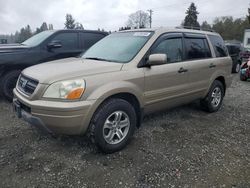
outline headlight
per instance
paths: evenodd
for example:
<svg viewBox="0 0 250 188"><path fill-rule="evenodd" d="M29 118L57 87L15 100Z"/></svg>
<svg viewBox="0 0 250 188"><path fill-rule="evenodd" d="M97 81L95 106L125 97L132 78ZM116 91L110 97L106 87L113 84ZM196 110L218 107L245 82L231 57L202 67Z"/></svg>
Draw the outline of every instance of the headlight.
<svg viewBox="0 0 250 188"><path fill-rule="evenodd" d="M83 80L69 80L67 81L63 81L54 83L49 86L43 96L43 97L48 98L67 99L71 100L78 99L81 97L84 92L85 88L85 81Z"/></svg>

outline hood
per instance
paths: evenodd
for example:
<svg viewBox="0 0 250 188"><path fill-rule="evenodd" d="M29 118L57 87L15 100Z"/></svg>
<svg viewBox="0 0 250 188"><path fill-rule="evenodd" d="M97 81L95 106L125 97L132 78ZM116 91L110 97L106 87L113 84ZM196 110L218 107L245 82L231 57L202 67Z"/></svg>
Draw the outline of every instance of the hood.
<svg viewBox="0 0 250 188"><path fill-rule="evenodd" d="M83 77L85 76L97 74L117 71L121 70L122 66L122 64L118 63L106 62L93 60L89 60L80 58L67 58L37 65L28 68L23 71L22 74L37 80L41 83L46 84L50 84L57 81L70 79L78 77Z"/></svg>
<svg viewBox="0 0 250 188"><path fill-rule="evenodd" d="M0 53L8 53L15 52L23 50L25 50L29 49L29 46L24 45L20 44L1 44L0 47Z"/></svg>

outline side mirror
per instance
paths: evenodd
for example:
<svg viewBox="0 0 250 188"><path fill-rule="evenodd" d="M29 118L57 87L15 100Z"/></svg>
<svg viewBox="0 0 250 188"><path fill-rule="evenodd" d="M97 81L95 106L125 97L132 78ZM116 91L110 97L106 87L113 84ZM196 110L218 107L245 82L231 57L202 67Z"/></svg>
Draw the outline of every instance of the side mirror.
<svg viewBox="0 0 250 188"><path fill-rule="evenodd" d="M48 49L61 48L62 46L61 42L59 41L51 41L51 42L47 44Z"/></svg>
<svg viewBox="0 0 250 188"><path fill-rule="evenodd" d="M166 64L167 62L167 55L165 54L151 54L148 59L147 64L148 65L152 66Z"/></svg>

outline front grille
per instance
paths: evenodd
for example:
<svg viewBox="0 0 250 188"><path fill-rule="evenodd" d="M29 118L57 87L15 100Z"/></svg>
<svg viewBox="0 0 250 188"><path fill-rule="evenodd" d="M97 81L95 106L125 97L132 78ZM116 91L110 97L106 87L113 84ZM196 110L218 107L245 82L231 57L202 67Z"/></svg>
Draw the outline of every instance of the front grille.
<svg viewBox="0 0 250 188"><path fill-rule="evenodd" d="M18 89L27 95L30 95L28 96L32 95L36 88L38 84L38 81L34 80L35 79L31 79L23 75L21 75L18 82Z"/></svg>

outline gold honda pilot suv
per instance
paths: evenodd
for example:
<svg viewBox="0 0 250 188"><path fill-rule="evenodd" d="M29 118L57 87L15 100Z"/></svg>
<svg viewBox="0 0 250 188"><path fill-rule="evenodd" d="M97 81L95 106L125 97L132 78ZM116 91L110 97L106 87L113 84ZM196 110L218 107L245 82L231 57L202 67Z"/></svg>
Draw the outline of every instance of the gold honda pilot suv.
<svg viewBox="0 0 250 188"><path fill-rule="evenodd" d="M25 69L21 74L14 90L14 96L13 106L18 117L23 119L33 125L47 131L61 134L76 135L87 133L102 151L110 153L120 150L128 144L136 128L140 126L143 116L150 113L199 100L203 109L209 112L214 112L220 109L226 89L231 83L231 73L232 62L222 39L218 33L184 29L167 29L161 28L157 29L132 30L113 33L98 42L80 57L60 60L38 65Z"/></svg>

